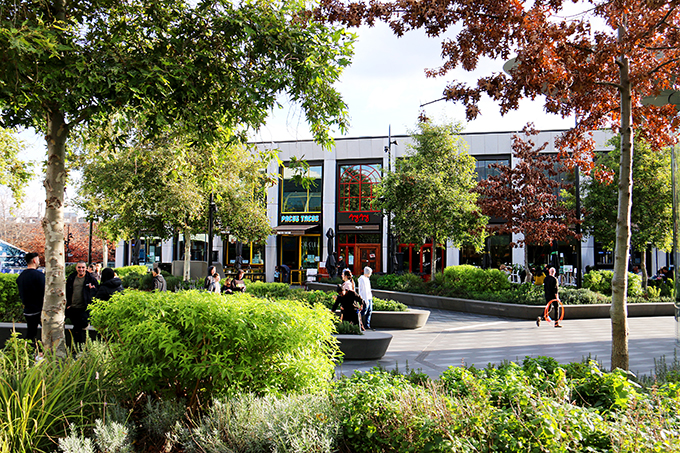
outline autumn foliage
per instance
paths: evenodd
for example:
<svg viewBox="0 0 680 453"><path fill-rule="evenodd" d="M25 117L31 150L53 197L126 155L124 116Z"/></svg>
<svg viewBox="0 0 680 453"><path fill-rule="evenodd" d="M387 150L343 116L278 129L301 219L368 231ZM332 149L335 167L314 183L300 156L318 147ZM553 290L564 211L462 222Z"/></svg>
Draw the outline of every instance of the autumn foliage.
<svg viewBox="0 0 680 453"><path fill-rule="evenodd" d="M497 164L492 165L498 173L480 181L475 191L481 195L477 202L483 214L492 217L503 219L503 223L487 226L490 230L498 234L520 234L524 236L512 245L542 245L570 239L581 239L572 228L578 222L575 210L570 208L560 200L560 191L572 189L572 185L558 180L559 173L566 170L554 154L541 153L548 144L537 147L531 139L526 140L517 134L513 138L513 156L516 163L514 167ZM525 129L527 136L536 135L536 131Z"/></svg>
<svg viewBox="0 0 680 453"><path fill-rule="evenodd" d="M1 239L25 251L39 253L41 260L41 265L44 266L44 258L45 240L44 231L40 223L9 222L5 221L0 232ZM89 223L66 223L65 234L72 234L68 246L69 253L65 262L87 261L89 249ZM92 262L101 262L103 258L102 241L98 236L97 224L93 225L92 253ZM108 259L113 261L115 254L115 243L108 242Z"/></svg>

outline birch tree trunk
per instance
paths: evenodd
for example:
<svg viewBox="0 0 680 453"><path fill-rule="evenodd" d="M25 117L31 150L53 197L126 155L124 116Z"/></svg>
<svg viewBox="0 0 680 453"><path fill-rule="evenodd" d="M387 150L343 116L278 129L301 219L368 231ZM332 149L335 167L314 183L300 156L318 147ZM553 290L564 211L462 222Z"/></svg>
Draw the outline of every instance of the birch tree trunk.
<svg viewBox="0 0 680 453"><path fill-rule="evenodd" d="M191 259L190 255L191 251L191 234L189 228L185 228L184 233L184 262L183 277L184 281L189 281L191 278L190 266L191 264Z"/></svg>
<svg viewBox="0 0 680 453"><path fill-rule="evenodd" d="M629 254L631 230L632 172L633 146L631 88L629 74L629 62L626 56L622 55L617 61L619 66L620 78L621 114L621 147L620 172L618 186L618 203L614 267L612 286L612 304L610 308L610 314L612 326L612 338L611 369L621 368L628 371L629 362L627 309L627 267ZM619 28L619 36L626 32L623 23Z"/></svg>
<svg viewBox="0 0 680 453"><path fill-rule="evenodd" d="M104 268L108 267L108 243L106 239L102 239L102 267Z"/></svg>
<svg viewBox="0 0 680 453"><path fill-rule="evenodd" d="M46 191L46 202L45 217L41 220L45 236L45 276L46 280L43 310L41 315L42 329L42 342L46 348L54 350L58 357L66 357L64 322L66 301L65 296L65 260L63 204L64 200L64 187L66 178L65 163L65 145L68 134L68 130L63 113L55 109L48 116L47 134L46 138L48 154L46 173L46 177L43 184Z"/></svg>

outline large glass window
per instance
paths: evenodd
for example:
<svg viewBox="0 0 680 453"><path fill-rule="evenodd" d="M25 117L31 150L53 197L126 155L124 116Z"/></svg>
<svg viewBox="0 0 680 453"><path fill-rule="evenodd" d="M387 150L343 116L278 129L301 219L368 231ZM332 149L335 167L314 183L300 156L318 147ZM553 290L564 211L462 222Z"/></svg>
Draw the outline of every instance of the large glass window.
<svg viewBox="0 0 680 453"><path fill-rule="evenodd" d="M509 166L510 164L509 157L495 157L488 159L480 159L476 160L476 165L477 181L488 179L489 176L496 176L500 174L499 169L491 166L494 164Z"/></svg>
<svg viewBox="0 0 680 453"><path fill-rule="evenodd" d="M321 258L320 253L321 238L318 236L302 236L301 239L301 268L306 269L312 268L316 269Z"/></svg>
<svg viewBox="0 0 680 453"><path fill-rule="evenodd" d="M322 166L310 166L305 176L311 180L308 188L299 183L294 179L295 171L284 166L283 173L282 213L294 213L321 212L322 208Z"/></svg>
<svg viewBox="0 0 680 453"><path fill-rule="evenodd" d="M340 166L339 190L339 212L377 211L374 205L375 198L373 189L375 185L380 182L382 165L378 164L358 164L356 165L344 165Z"/></svg>

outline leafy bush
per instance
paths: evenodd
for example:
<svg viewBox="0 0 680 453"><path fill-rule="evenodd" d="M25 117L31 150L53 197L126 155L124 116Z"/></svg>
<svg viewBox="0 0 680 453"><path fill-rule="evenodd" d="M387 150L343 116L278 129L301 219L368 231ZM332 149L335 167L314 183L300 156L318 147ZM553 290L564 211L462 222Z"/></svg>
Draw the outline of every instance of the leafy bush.
<svg viewBox="0 0 680 453"><path fill-rule="evenodd" d="M336 330L338 334L362 335L363 334L359 326L355 324L351 323L347 321L343 321L336 324Z"/></svg>
<svg viewBox="0 0 680 453"><path fill-rule="evenodd" d="M233 399L215 401L205 416L194 426L189 425L176 430L176 434L172 437L189 453L253 452L328 453L337 451L339 432L339 421L335 407L326 393L316 394L291 395L283 397L266 396L259 398L251 394L245 394Z"/></svg>
<svg viewBox="0 0 680 453"><path fill-rule="evenodd" d="M404 291L417 293L424 292L426 288L426 284L420 276L410 273L406 273L401 275L393 274L388 274L377 277L374 285L375 289L380 289L392 291Z"/></svg>
<svg viewBox="0 0 680 453"><path fill-rule="evenodd" d="M71 263L73 264L67 264L65 267L65 277L67 278L72 274L76 272L76 263Z"/></svg>
<svg viewBox="0 0 680 453"><path fill-rule="evenodd" d="M611 304L611 299L599 293L597 293L585 288L579 288L581 289L564 287L559 289L559 297L563 304L568 305L578 305L601 304Z"/></svg>
<svg viewBox="0 0 680 453"><path fill-rule="evenodd" d="M144 265L133 265L131 266L127 266L116 268L115 267L114 271L118 277L122 280L127 276L131 274L146 275L148 272L148 268Z"/></svg>
<svg viewBox="0 0 680 453"><path fill-rule="evenodd" d="M67 434L66 430L70 422L89 427L102 410L102 402L107 400L107 394L114 389L111 373L107 372L106 362L101 348L97 349L88 344L76 359L71 356L59 359L47 350L43 359L35 365L33 344L19 338L14 334L0 354L0 404L3 414L0 418L0 451L23 452L27 453L52 451L54 439Z"/></svg>
<svg viewBox="0 0 680 453"><path fill-rule="evenodd" d="M331 334L334 330L332 313L322 307L311 308L298 302L286 300L276 301L259 299L246 294L224 297L212 293L197 291L150 293L132 291L113 296L108 302L99 301L91 306L91 323L111 344L116 367L126 386L133 394L144 393L159 395L170 393L179 398L187 398L189 407L196 407L213 397L237 392L274 393L324 388L334 373L334 358L338 353L337 345Z"/></svg>
<svg viewBox="0 0 680 453"><path fill-rule="evenodd" d="M374 297L373 300L373 311L382 311L403 312L408 310L408 307L403 303L392 300L386 300Z"/></svg>
<svg viewBox="0 0 680 453"><path fill-rule="evenodd" d="M612 287L613 271L607 270L592 270L583 276L583 288L590 289L593 291L606 295L611 296L612 292ZM641 278L639 275L629 272L628 275L628 288L627 293L628 297L641 296L643 293L641 282Z"/></svg>
<svg viewBox="0 0 680 453"><path fill-rule="evenodd" d="M510 289L514 286L508 281L507 274L497 269L482 269L469 265L461 265L457 266L450 266L444 269L442 285L450 291L460 294L474 293L496 291L501 291Z"/></svg>
<svg viewBox="0 0 680 453"><path fill-rule="evenodd" d="M18 277L18 274L0 274L0 322L25 322L23 315L23 306L19 296L16 281Z"/></svg>

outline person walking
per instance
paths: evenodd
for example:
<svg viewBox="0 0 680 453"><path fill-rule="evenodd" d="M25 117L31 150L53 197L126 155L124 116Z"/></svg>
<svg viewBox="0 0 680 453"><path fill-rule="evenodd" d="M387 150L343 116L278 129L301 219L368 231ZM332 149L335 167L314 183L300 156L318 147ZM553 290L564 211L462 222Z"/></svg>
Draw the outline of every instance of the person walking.
<svg viewBox="0 0 680 453"><path fill-rule="evenodd" d="M349 322L349 323L357 325L363 330L361 321L359 318L359 314L361 310L360 301L359 303L360 298L356 293L351 271L348 269L344 269L341 275L343 281L342 285L338 285L338 294L335 302L331 310L334 314L339 305L341 309L341 315L340 320Z"/></svg>
<svg viewBox="0 0 680 453"><path fill-rule="evenodd" d="M363 322L363 326L367 329L371 329L371 318L373 309L372 296L372 291L370 277L372 273L372 269L368 266L365 266L363 275L358 278L358 291L360 296L363 301L363 307L361 311L361 314Z"/></svg>
<svg viewBox="0 0 680 453"><path fill-rule="evenodd" d="M41 314L43 305L45 285L45 277L44 273L38 270L40 262L39 254L31 252L25 255L25 259L27 263L27 267L18 277L16 281L20 298L24 307L24 315L27 325L27 332L26 339L30 341L37 342L37 331L41 321Z"/></svg>
<svg viewBox="0 0 680 453"><path fill-rule="evenodd" d="M555 315L554 319L555 321L554 327L558 328L562 327L559 321L561 313L558 295L559 287L559 283L555 275L556 271L554 267L550 267L548 273L543 282L545 298L547 304L553 301L550 310L551 313L554 309ZM537 317L537 325L540 326L541 317Z"/></svg>
<svg viewBox="0 0 680 453"><path fill-rule="evenodd" d="M85 342L85 330L89 324L89 312L88 307L97 291L99 284L95 277L90 274L87 270L87 264L83 261L76 263L76 272L71 274L67 279L66 284L66 315L71 321L73 325L72 333L72 337L75 343L81 344Z"/></svg>

